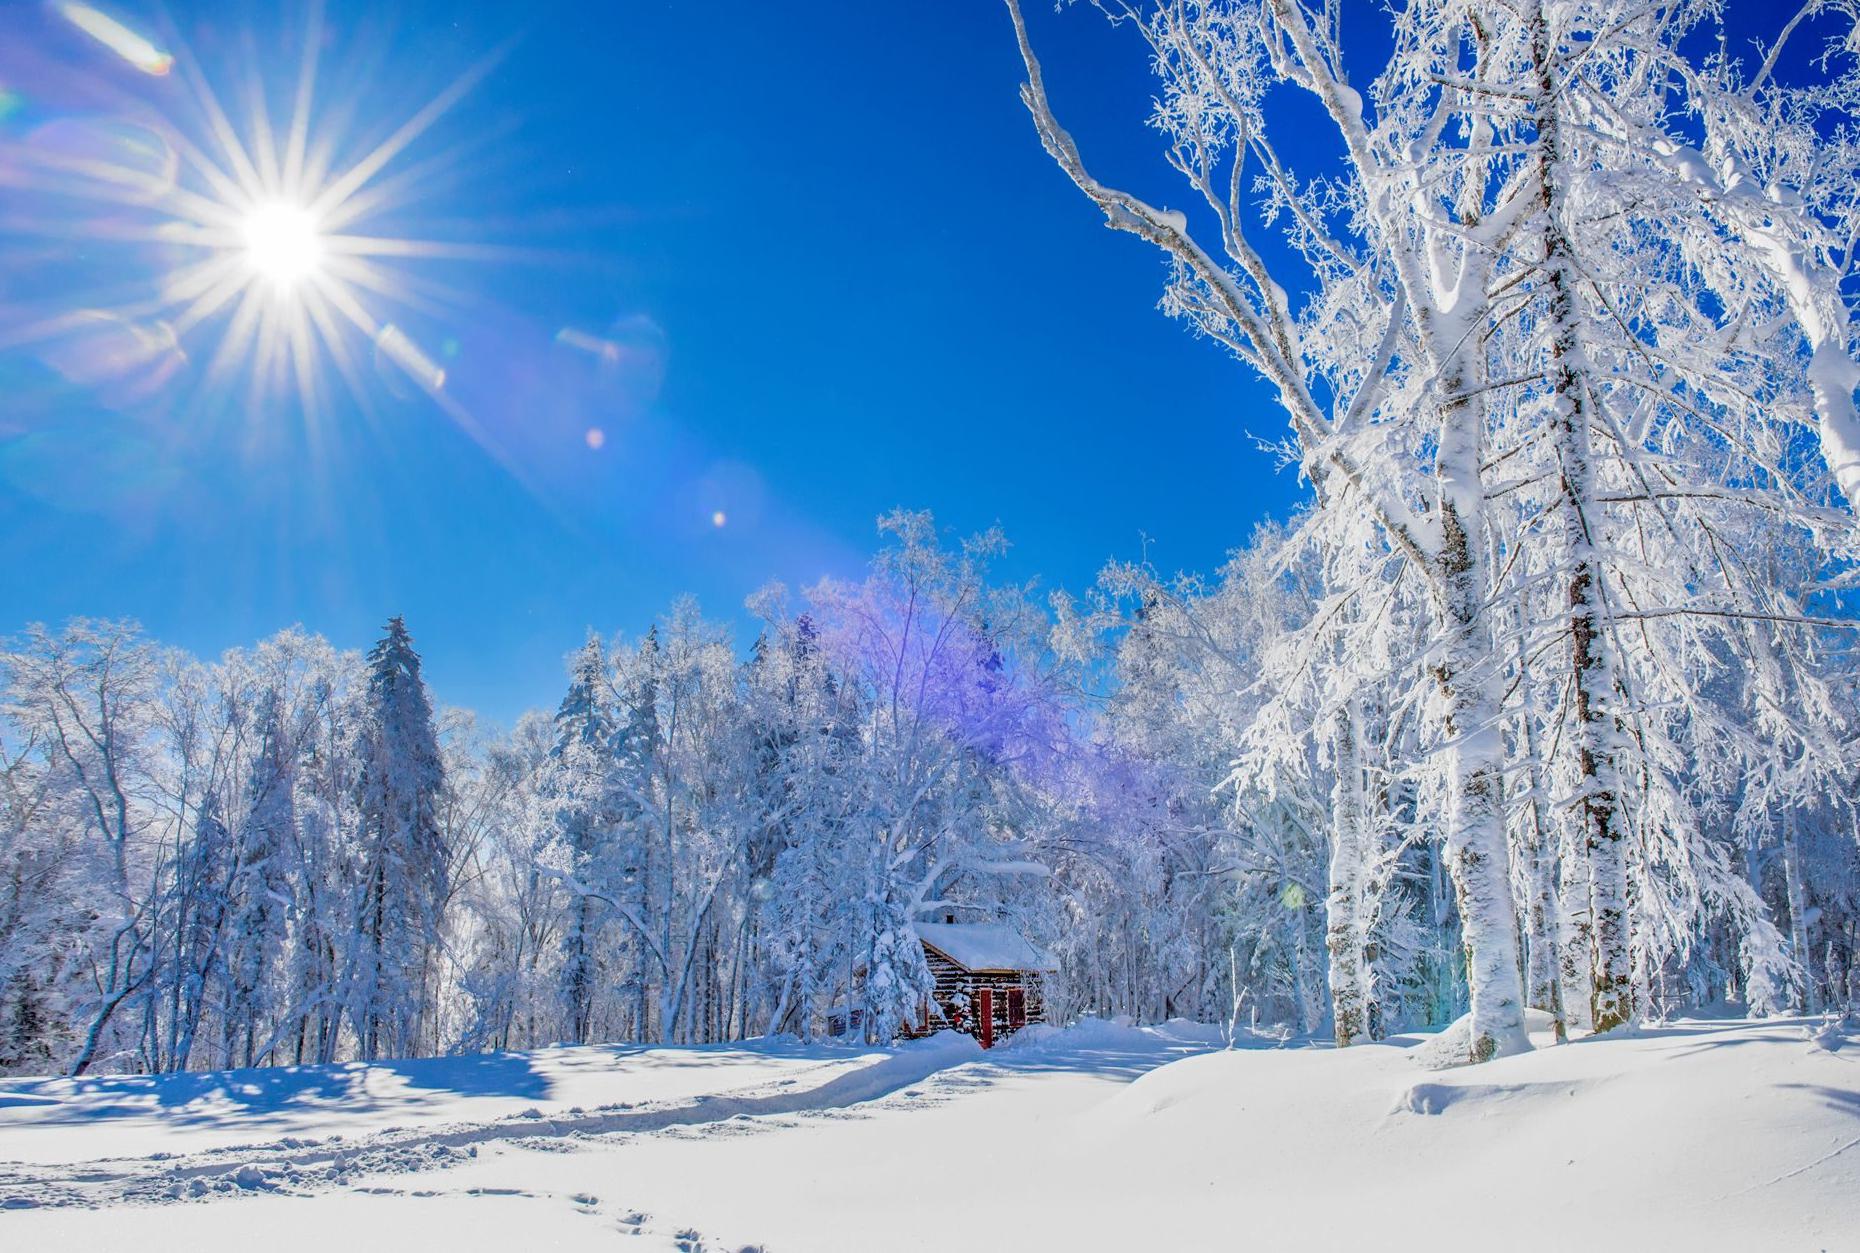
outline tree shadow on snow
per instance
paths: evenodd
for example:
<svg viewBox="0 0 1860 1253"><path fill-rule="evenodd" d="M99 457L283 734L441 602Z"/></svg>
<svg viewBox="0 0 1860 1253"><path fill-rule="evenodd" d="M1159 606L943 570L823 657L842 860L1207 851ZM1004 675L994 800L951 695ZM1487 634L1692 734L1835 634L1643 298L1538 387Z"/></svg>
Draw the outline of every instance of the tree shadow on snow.
<svg viewBox="0 0 1860 1253"><path fill-rule="evenodd" d="M345 1111L411 1108L429 1101L434 1093L538 1099L549 1096L549 1083L524 1054L491 1053L444 1058L264 1068L157 1075L127 1075L9 1081L0 1086L0 1108L23 1111L8 1120L15 1125L74 1125L124 1118L153 1118L182 1127L199 1128L317 1113L337 1107Z"/></svg>
<svg viewBox="0 0 1860 1253"><path fill-rule="evenodd" d="M531 1054L500 1052L414 1060L396 1060L374 1063L375 1068L398 1074L410 1088L431 1092L447 1092L463 1096L498 1096L528 1099L546 1099L552 1090L548 1078L536 1069Z"/></svg>
<svg viewBox="0 0 1860 1253"><path fill-rule="evenodd" d="M1794 1018L1773 1018L1753 1021L1749 1019L1701 1020L1659 1024L1643 1024L1621 1028L1603 1034L1579 1037L1557 1047L1574 1047L1632 1040L1672 1040L1679 1055L1752 1045L1776 1044L1779 1037L1769 1034L1750 1034L1747 1030L1753 1026L1781 1028L1799 1027L1809 1020Z"/></svg>
<svg viewBox="0 0 1860 1253"><path fill-rule="evenodd" d="M1071 1028L1049 1039L1021 1043L1011 1040L1004 1047L988 1052L982 1059L1001 1070L1023 1073L1060 1072L1091 1075L1115 1081L1130 1082L1152 1070L1187 1057L1222 1050L1225 1046L1210 1039L1168 1034L1161 1028L1137 1029L1107 1025L1095 1030L1084 1026Z"/></svg>
<svg viewBox="0 0 1860 1253"><path fill-rule="evenodd" d="M1786 1084L1781 1086L1786 1089L1808 1093L1818 1098L1831 1109L1860 1119L1860 1090L1838 1088L1815 1084Z"/></svg>

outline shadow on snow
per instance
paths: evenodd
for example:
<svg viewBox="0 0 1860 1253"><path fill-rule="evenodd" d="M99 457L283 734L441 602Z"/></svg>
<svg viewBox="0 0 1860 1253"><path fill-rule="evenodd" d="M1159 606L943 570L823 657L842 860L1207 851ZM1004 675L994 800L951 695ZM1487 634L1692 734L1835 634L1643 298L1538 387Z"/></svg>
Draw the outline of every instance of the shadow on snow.
<svg viewBox="0 0 1860 1253"><path fill-rule="evenodd" d="M537 1071L530 1054L492 1053L442 1058L261 1068L169 1074L11 1080L0 1084L0 1110L28 1108L40 1111L30 1122L50 1126L154 1115L184 1127L215 1126L253 1119L332 1110L376 1110L418 1106L436 1094L545 1099L551 1090L547 1077Z"/></svg>

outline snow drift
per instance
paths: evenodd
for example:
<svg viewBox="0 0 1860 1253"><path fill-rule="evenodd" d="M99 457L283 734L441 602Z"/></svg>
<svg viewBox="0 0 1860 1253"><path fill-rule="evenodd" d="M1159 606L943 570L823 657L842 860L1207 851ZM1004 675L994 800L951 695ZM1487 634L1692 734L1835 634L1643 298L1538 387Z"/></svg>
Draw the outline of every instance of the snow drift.
<svg viewBox="0 0 1860 1253"><path fill-rule="evenodd" d="M38 1206L0 1215L8 1247L243 1248L256 1229L277 1249L446 1244L454 1248L605 1247L618 1232L636 1249L812 1251L943 1248L951 1228L1012 1233L1027 1249L1565 1248L1572 1232L1604 1232L1620 1248L1843 1248L1860 1230L1860 1061L1852 1026L1801 1020L1686 1022L1640 1028L1461 1069L1430 1070L1418 1036L1358 1048L1221 1046L1219 1030L1178 1022L1151 1029L1100 1021L1036 1033L985 1055L965 1038L938 1037L896 1050L835 1049L773 1040L748 1049L560 1049L519 1056L548 1091L521 1095L524 1108L469 1122L507 1097L407 1088L388 1131L361 1093L319 1107L323 1140L221 1146L159 1161L147 1154L155 1131L202 1115L192 1099L144 1104L108 1106L77 1084L0 1083L5 1125L0 1200ZM218 1138L264 1118L232 1116Z"/></svg>

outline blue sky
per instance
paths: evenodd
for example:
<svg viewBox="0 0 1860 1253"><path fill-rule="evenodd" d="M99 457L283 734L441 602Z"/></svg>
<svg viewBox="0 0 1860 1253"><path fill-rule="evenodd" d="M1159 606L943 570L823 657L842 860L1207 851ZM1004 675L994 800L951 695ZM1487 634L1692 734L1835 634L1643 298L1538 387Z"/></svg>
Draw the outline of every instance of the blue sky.
<svg viewBox="0 0 1860 1253"><path fill-rule="evenodd" d="M96 342L0 344L0 631L77 614L138 617L157 638L209 655L298 622L346 647L366 646L390 613L406 614L440 697L501 719L557 699L563 657L588 628L637 634L681 592L696 594L711 614L744 622L742 598L764 582L856 573L873 548L875 516L896 506L928 509L958 533L1000 522L1014 545L1005 573L1081 590L1107 558L1148 554L1162 568L1209 569L1300 489L1250 437L1279 435L1277 408L1241 367L1156 311L1162 264L1132 237L1112 234L1039 149L1016 92L1022 72L997 3L472 4L329 0L312 134L357 157L466 71L497 54L485 78L385 168L408 177L370 229L401 237L499 246L495 256L409 263L423 298L380 308L447 372L443 407L364 345L359 389L334 385L309 415L288 391L205 386L216 327L193 327L173 371L146 387L94 366ZM204 143L182 70L196 65L244 126L253 84L284 116L306 27L301 8L180 3L159 11L126 2L107 10L182 59L166 78L140 75L46 5L0 12L0 137L8 149L134 150L135 119L159 118ZM125 307L173 265L173 250L105 239L120 214L25 182L0 209L0 311ZM1057 105L1101 174L1167 201L1181 195L1142 122L1150 89L1142 54L1084 5L1057 15L1037 2L1029 12Z"/></svg>
<svg viewBox="0 0 1860 1253"><path fill-rule="evenodd" d="M136 616L159 638L208 655L298 621L346 646L365 646L389 613L406 613L440 697L503 719L556 698L563 656L588 627L636 634L681 591L696 594L713 615L741 618L743 597L771 577L796 585L861 568L874 543L874 517L896 505L928 509L957 532L1001 522L1014 545L1006 572L1078 590L1107 558L1149 551L1165 567L1208 568L1297 489L1247 437L1280 424L1239 367L1156 312L1161 264L1133 239L1113 235L1041 153L1015 93L1021 75L1004 12L988 3L683 5L368 6L337 2L328 7L319 97L353 107L332 121L366 139L407 116L484 56L505 49L485 79L399 159L444 166L382 222L412 237L495 242L508 254L413 267L451 291L438 305L400 318L448 369L447 389L477 425L479 438L389 370L365 377L365 397L334 387L313 422L287 394L216 396L173 380L153 399L71 380L42 346L0 350L0 380L17 399L0 421L0 582L5 630L79 614ZM187 121L179 75L147 81L48 11L14 9L0 19L35 55L0 62L12 141L50 123L97 118L118 90ZM1141 61L1089 11L1036 15L1059 98L1108 171L1165 175L1140 121L1148 90ZM139 29L168 33L240 117L241 76L254 66L281 112L305 23L243 5L176 5L165 14L108 10ZM19 237L2 240L38 282L103 292L120 255L76 242L48 250ZM575 347L576 334L620 345L617 366ZM185 343L195 372L214 346L206 328Z"/></svg>

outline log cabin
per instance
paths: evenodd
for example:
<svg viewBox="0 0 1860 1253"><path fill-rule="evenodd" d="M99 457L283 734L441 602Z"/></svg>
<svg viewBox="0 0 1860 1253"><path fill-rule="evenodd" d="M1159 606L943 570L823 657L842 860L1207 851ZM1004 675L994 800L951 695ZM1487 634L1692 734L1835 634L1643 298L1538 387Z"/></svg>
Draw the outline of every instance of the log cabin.
<svg viewBox="0 0 1860 1253"><path fill-rule="evenodd" d="M918 922L915 926L934 985L933 993L922 1001L916 1023L905 1034L918 1035L952 1028L972 1035L987 1049L1031 1023L1045 1022L1043 977L1058 970L1056 963L1007 925L996 923L957 923L951 914L942 922Z"/></svg>

